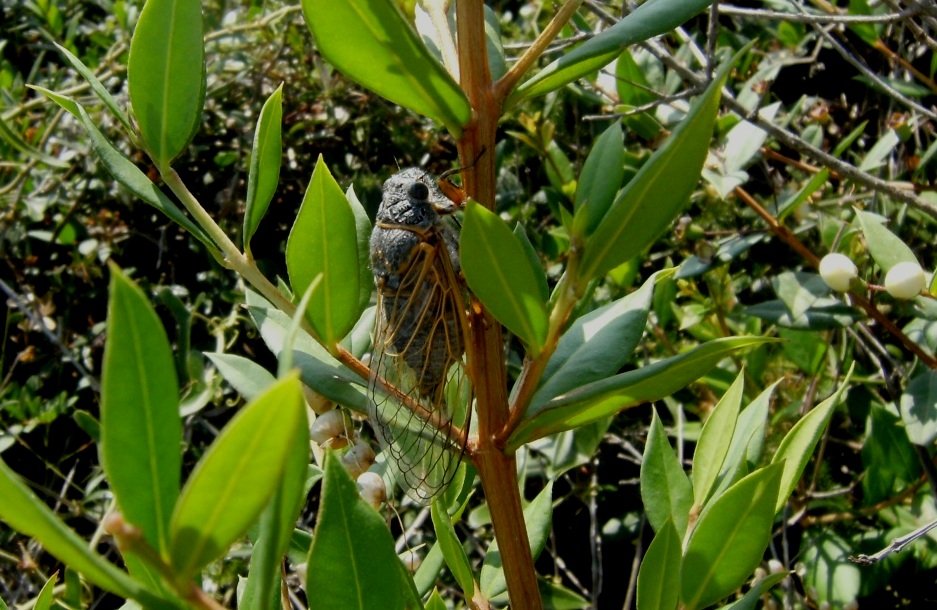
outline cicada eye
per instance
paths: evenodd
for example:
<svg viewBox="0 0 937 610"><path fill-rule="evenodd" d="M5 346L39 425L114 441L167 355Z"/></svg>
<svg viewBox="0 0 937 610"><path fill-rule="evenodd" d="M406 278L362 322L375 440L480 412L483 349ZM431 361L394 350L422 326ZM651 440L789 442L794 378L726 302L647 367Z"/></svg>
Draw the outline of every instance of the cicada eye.
<svg viewBox="0 0 937 610"><path fill-rule="evenodd" d="M415 181L408 187L408 194L411 199L424 200L428 199L429 193L429 189L423 182Z"/></svg>

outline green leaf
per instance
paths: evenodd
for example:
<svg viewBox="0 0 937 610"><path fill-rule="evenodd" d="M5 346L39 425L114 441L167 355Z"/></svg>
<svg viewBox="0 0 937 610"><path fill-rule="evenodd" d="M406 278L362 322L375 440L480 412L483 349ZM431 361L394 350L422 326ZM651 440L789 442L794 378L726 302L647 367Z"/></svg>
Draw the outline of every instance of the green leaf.
<svg viewBox="0 0 937 610"><path fill-rule="evenodd" d="M205 356L209 358L221 374L242 397L251 400L258 397L276 381L275 376L251 359L231 354L206 352Z"/></svg>
<svg viewBox="0 0 937 610"><path fill-rule="evenodd" d="M711 495L716 496L735 483L740 478L749 472L749 467L758 463L762 454L771 396L774 390L782 380L780 379L769 386L744 409L738 418L730 447L723 463L722 471L719 476L719 481L715 491Z"/></svg>
<svg viewBox="0 0 937 610"><path fill-rule="evenodd" d="M34 610L50 610L54 600L54 589L57 578L57 571L48 579L35 599L34 606L33 605Z"/></svg>
<svg viewBox="0 0 937 610"><path fill-rule="evenodd" d="M263 610L269 607L265 600L277 599L279 591L277 585L279 581L281 561L289 546L290 540L305 499L304 489L307 478L310 450L309 429L302 417L293 441L280 482L269 504L261 515L258 535L259 541L252 551L249 578L255 588L253 592L254 608Z"/></svg>
<svg viewBox="0 0 937 610"><path fill-rule="evenodd" d="M345 196L332 176L320 155L296 219L289 235L286 251L286 261L292 289L295 295L303 295L320 273L323 279L314 291L305 316L326 347L335 346L353 326L358 317L359 283L358 249L355 216Z"/></svg>
<svg viewBox="0 0 937 610"><path fill-rule="evenodd" d="M937 371L931 370L925 370L910 381L900 399L900 412L910 441L915 444L926 447L930 446L937 437Z"/></svg>
<svg viewBox="0 0 937 610"><path fill-rule="evenodd" d="M108 172L122 185L146 203L152 206L188 231L212 251L218 250L207 233L186 216L179 207L160 190L139 168L108 141L95 125L83 107L73 100L43 88L34 86L33 88L48 97L79 120L90 136L92 145Z"/></svg>
<svg viewBox="0 0 937 610"><path fill-rule="evenodd" d="M738 600L721 608L720 610L755 610L761 600L767 591L790 576L790 572L781 572L771 574L762 579L757 580L748 591Z"/></svg>
<svg viewBox="0 0 937 610"><path fill-rule="evenodd" d="M458 139L471 117L470 105L463 91L438 61L430 53L393 2L366 0L350 0L339 2L331 0L303 0L302 4L306 22L315 39L317 49L333 65L351 79L391 101L441 123Z"/></svg>
<svg viewBox="0 0 937 610"><path fill-rule="evenodd" d="M562 336L544 371L541 383L531 400L532 408L538 408L557 396L582 385L603 379L617 372L627 361L643 335L658 274L654 274L636 291L578 318Z"/></svg>
<svg viewBox="0 0 937 610"><path fill-rule="evenodd" d="M707 90L693 102L689 112L663 145L658 149L621 191L599 225L586 241L580 268L580 277L585 281L602 276L608 271L638 254L658 237L684 207L699 180L700 173L708 152L723 85L733 62L726 62L719 70ZM641 6L659 6L668 3L659 0Z"/></svg>
<svg viewBox="0 0 937 610"><path fill-rule="evenodd" d="M144 142L153 161L162 171L184 150L200 125L205 92L205 69L201 4L198 0L147 0L140 14L131 42L128 70L128 86L132 108Z"/></svg>
<svg viewBox="0 0 937 610"><path fill-rule="evenodd" d="M539 579L538 582L538 588L544 608L551 610L584 610L592 607L591 602L577 593L566 588L552 580Z"/></svg>
<svg viewBox="0 0 937 610"><path fill-rule="evenodd" d="M423 558L416 572L413 576L414 585L418 594L421 598L425 596L427 592L434 587L445 563L441 547L435 543L429 550Z"/></svg>
<svg viewBox="0 0 937 610"><path fill-rule="evenodd" d="M370 303L372 294L374 290L374 279L370 267L370 238L372 231L372 226L366 210L358 198L351 184L344 194L354 214L355 220L357 240L359 279L359 311L366 309ZM373 324L368 326L367 333L370 334Z"/></svg>
<svg viewBox="0 0 937 610"><path fill-rule="evenodd" d="M527 344L529 351L533 357L542 349L547 334L547 318L546 305L542 298L537 272L530 263L523 246L500 217L476 202L469 201L466 209L460 241L460 259L463 272L470 289L502 324Z"/></svg>
<svg viewBox="0 0 937 610"><path fill-rule="evenodd" d="M29 489L9 468L4 462L0 459L0 496L3 500L0 504L0 518L7 526L41 543L46 551L81 574L89 581L102 589L123 597L136 599L148 607L159 608L169 607L169 603L160 599L129 576L89 548L88 543L70 529L41 501Z"/></svg>
<svg viewBox="0 0 937 610"><path fill-rule="evenodd" d="M682 466L670 444L666 433L655 410L654 410L640 470L641 497L648 520L655 532L660 532L668 523L675 527L681 541L687 529L690 509L693 503L693 488Z"/></svg>
<svg viewBox="0 0 937 610"><path fill-rule="evenodd" d="M445 603L442 599L437 589L434 589L427 602L424 608L426 610L447 610Z"/></svg>
<svg viewBox="0 0 937 610"><path fill-rule="evenodd" d="M535 274L540 290L539 294L542 301L546 302L549 298L550 292L546 274L543 269L543 265L537 252L533 245L530 241L524 226L518 221L513 232L523 247L529 263Z"/></svg>
<svg viewBox="0 0 937 610"><path fill-rule="evenodd" d="M848 385L853 368L851 367L843 382L835 392L798 421L782 440L772 460L772 465L784 461L783 472L777 500L776 512L783 508L805 468L816 446L823 434L831 418L834 409Z"/></svg>
<svg viewBox="0 0 937 610"><path fill-rule="evenodd" d="M53 43L63 56L89 84L91 88L111 112L120 122L129 135L134 136L135 133L128 117L116 100L104 86L93 72L77 57L66 48L53 41Z"/></svg>
<svg viewBox="0 0 937 610"><path fill-rule="evenodd" d="M770 539L782 470L782 464L772 464L749 475L730 488L703 512L687 545L681 570L681 597L688 610L693 610L711 605L739 588L759 565Z"/></svg>
<svg viewBox="0 0 937 610"><path fill-rule="evenodd" d="M524 99L542 95L554 90L608 64L627 47L674 29L710 5L713 0L655 0L643 4L613 26L554 61L532 78L522 84L506 101L504 106L507 110Z"/></svg>
<svg viewBox="0 0 937 610"><path fill-rule="evenodd" d="M551 400L538 409L531 409L525 418L508 440L506 450L511 451L530 441L589 423L636 405L668 396L705 374L724 357L736 350L773 341L769 338L757 337L732 337L709 341L683 354L665 359L639 369L616 375L600 381L591 383Z"/></svg>
<svg viewBox="0 0 937 610"><path fill-rule="evenodd" d="M250 241L260 224L275 193L278 184L282 153L281 125L282 121L282 83L269 97L264 104L257 122L252 149L247 191L243 235L245 251L250 251Z"/></svg>
<svg viewBox="0 0 937 610"><path fill-rule="evenodd" d="M169 341L158 317L143 292L112 263L108 312L108 330L102 367L101 396L101 454L104 470L124 519L142 530L145 539L155 549L164 552L168 549L170 518L179 493L181 474L182 424L179 413L179 387Z"/></svg>
<svg viewBox="0 0 937 610"><path fill-rule="evenodd" d="M309 551L306 590L317 602L315 607L320 610L369 610L373 608L390 608L419 607L411 579L394 551L394 542L382 516L359 497L356 486L342 466L337 455L330 451L326 456L324 469L325 475L320 506L312 545Z"/></svg>
<svg viewBox="0 0 937 610"><path fill-rule="evenodd" d="M450 517L442 503L438 501L433 501L431 509L431 515L437 539L437 545L441 550L449 569L461 588L466 599L471 599L474 594L474 579L471 566L464 550L453 527Z"/></svg>
<svg viewBox="0 0 937 610"><path fill-rule="evenodd" d="M695 506L703 507L715 484L731 444L739 413L744 390L744 372L740 372L735 381L719 401L704 424L694 455L692 476Z"/></svg>
<svg viewBox="0 0 937 610"><path fill-rule="evenodd" d="M670 610L675 609L679 600L680 580L680 567L682 556L682 535L669 518L658 530L642 560L637 581L637 610Z"/></svg>
<svg viewBox="0 0 937 610"><path fill-rule="evenodd" d="M584 228L584 236L590 235L597 227L611 206L624 179L625 152L620 121L616 121L598 137L583 165L577 185L574 208L574 213L580 213L580 209L584 206L587 217Z"/></svg>
<svg viewBox="0 0 937 610"><path fill-rule="evenodd" d="M542 551L551 531L553 507L552 502L553 483L551 479L536 497L524 510L524 520L533 557L535 561ZM488 549L481 571L479 583L482 592L488 600L508 590L502 567L502 560L497 541L495 541Z"/></svg>
<svg viewBox="0 0 937 610"><path fill-rule="evenodd" d="M327 398L365 415L368 413L368 399L366 393L366 381L358 377L328 353L324 348L305 333L298 333L291 342L293 351L293 365L299 369L302 381ZM287 333L292 321L287 315L274 308L255 293L248 291L247 296L248 310L264 341L273 354L279 358L286 343Z"/></svg>
<svg viewBox="0 0 937 610"><path fill-rule="evenodd" d="M885 227L880 217L872 213L856 210L856 217L863 232L867 246L872 257L881 269L883 274L888 272L892 267L900 262L908 262L917 263L917 259L912 251L900 238Z"/></svg>
<svg viewBox="0 0 937 610"><path fill-rule="evenodd" d="M222 555L232 543L250 527L270 500L280 482L294 448L298 427L306 427L305 406L297 376L291 376L282 380L238 412L227 425L196 466L181 494L171 520L171 564L180 579L189 578L211 561Z"/></svg>

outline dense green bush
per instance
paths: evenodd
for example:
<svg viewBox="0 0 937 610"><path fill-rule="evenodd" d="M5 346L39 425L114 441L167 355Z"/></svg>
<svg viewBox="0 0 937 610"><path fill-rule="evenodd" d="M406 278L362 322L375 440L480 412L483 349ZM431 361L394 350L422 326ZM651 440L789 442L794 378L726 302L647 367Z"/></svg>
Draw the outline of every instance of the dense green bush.
<svg viewBox="0 0 937 610"><path fill-rule="evenodd" d="M557 33L535 71L501 79L500 104L486 105L464 79L465 95L442 66L438 41L424 46L410 25L415 3L277 3L168 2L125 2L1 2L0 246L6 313L0 394L0 603L82 607L130 596L145 607L178 604L270 607L281 572L294 605L340 605L354 591L403 604L439 588L426 606L504 604L536 607L513 547L527 547L503 533L492 548L502 504L522 500L545 607L701 608L734 601L741 608L920 604L919 579L934 577L929 534L900 554L888 542L934 523L937 313L934 301L936 14L922 3L768 3L759 8L654 0L636 10L586 2ZM466 190L480 202L461 211L463 276L490 326L508 330L485 354L504 357L513 410L507 428L479 441L520 474L500 481L470 446L485 494L462 470L442 501L424 509L397 490L380 514L362 503L339 463L352 449L309 457L294 365L311 389L305 400L318 412L335 400L353 412L338 436L372 440L360 363L370 348L370 278L362 245L375 214L384 178L414 164L438 173L461 165ZM553 7L494 2L487 10L488 68L497 81L549 24ZM479 410L490 403L500 380L475 366ZM169 5L190 11L171 38L158 19ZM322 229L309 209L329 215L326 243L292 226ZM855 262L830 274L818 261L832 251ZM904 294L896 277L909 262L924 268L923 286L912 267ZM482 57L480 46L452 50L473 59L461 69L473 73ZM412 580L391 556L394 551L419 568ZM343 272L320 262L344 251ZM463 22L479 5L458 0ZM344 297L330 309L322 290Z"/></svg>

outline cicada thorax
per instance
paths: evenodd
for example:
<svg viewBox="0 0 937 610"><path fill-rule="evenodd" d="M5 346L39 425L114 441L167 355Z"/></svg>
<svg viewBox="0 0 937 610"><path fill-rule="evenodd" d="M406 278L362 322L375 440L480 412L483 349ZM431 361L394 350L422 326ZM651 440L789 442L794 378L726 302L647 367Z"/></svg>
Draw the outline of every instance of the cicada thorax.
<svg viewBox="0 0 937 610"><path fill-rule="evenodd" d="M461 460L471 412L471 384L462 360L465 343L465 300L458 274L457 234L431 207L443 198L428 174L415 168L397 174L387 181L371 241L371 260L378 291L378 312L372 361L371 401L373 426L399 481L412 497L426 501L446 488Z"/></svg>

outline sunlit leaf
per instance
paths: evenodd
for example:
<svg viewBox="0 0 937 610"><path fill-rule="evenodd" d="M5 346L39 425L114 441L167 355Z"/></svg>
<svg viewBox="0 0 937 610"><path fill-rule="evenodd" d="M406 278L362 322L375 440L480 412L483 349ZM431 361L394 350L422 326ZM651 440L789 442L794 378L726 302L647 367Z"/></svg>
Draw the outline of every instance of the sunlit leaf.
<svg viewBox="0 0 937 610"><path fill-rule="evenodd" d="M693 102L689 112L663 145L658 149L621 191L598 226L586 241L579 272L584 281L596 278L641 252L660 235L684 207L699 180L700 172L707 155L721 96L721 90L732 64L727 61L719 70L707 90ZM665 4L665 2L652 2L641 7Z"/></svg>
<svg viewBox="0 0 937 610"><path fill-rule="evenodd" d="M744 391L744 372L740 372L735 381L713 409L703 427L694 455L692 476L695 506L703 506L719 475L732 440Z"/></svg>
<svg viewBox="0 0 937 610"><path fill-rule="evenodd" d="M437 545L441 550L451 573L459 584L466 599L471 599L474 594L474 579L470 563L463 547L456 534L449 516L441 502L433 501L431 509L431 515L437 539Z"/></svg>
<svg viewBox="0 0 937 610"><path fill-rule="evenodd" d="M670 610L675 609L679 600L680 580L680 567L682 556L682 535L674 525L669 518L658 530L642 560L637 582L637 610Z"/></svg>
<svg viewBox="0 0 937 610"><path fill-rule="evenodd" d="M244 222L243 237L245 250L249 251L251 239L260 224L275 193L278 184L282 153L281 125L282 121L282 84L267 99L262 108L255 131L251 155Z"/></svg>
<svg viewBox="0 0 937 610"><path fill-rule="evenodd" d="M169 522L179 493L181 474L182 423L179 413L179 392L175 366L168 338L157 315L141 290L112 263L108 312L108 331L102 368L101 405L102 460L104 469L124 519L142 530L145 539L153 548L165 552L169 545Z"/></svg>
<svg viewBox="0 0 937 610"><path fill-rule="evenodd" d="M180 577L189 576L224 553L230 545L254 523L273 495L280 482L295 444L298 428L307 426L300 384L294 375L279 382L246 406L229 422L196 466L182 491L171 520L171 564Z"/></svg>
<svg viewBox="0 0 937 610"><path fill-rule="evenodd" d="M458 85L428 50L393 2L366 0L348 0L340 2L329 0L303 0L302 4L306 22L315 39L317 51L346 76L393 102L444 124L453 136L459 138L471 115L468 99Z"/></svg>
<svg viewBox="0 0 937 610"><path fill-rule="evenodd" d="M884 226L881 218L868 212L856 210L856 217L864 235L867 246L872 257L881 268L883 273L887 273L893 266L901 262L908 262L917 263L917 259L909 247L896 235Z"/></svg>
<svg viewBox="0 0 937 610"><path fill-rule="evenodd" d="M183 151L202 123L202 109L205 92L205 68L201 6L200 0L147 0L140 14L131 42L128 64L128 87L133 112L145 144L152 158L161 170Z"/></svg>
<svg viewBox="0 0 937 610"><path fill-rule="evenodd" d="M409 606L418 607L413 583L395 552L393 539L382 516L359 497L356 486L342 466L338 456L329 451L325 463L325 478L313 542L309 552L306 582L306 589L316 601L316 608L324 610L369 610L373 608L403 608Z"/></svg>
<svg viewBox="0 0 937 610"><path fill-rule="evenodd" d="M358 317L359 291L359 264L355 216L345 196L332 176L320 155L287 243L286 260L293 292L297 295L303 295L320 273L323 279L313 293L306 315L307 319L326 346L335 346L353 326Z"/></svg>
<svg viewBox="0 0 937 610"><path fill-rule="evenodd" d="M654 530L659 533L667 522L674 526L681 540L687 528L689 513L693 503L693 488L678 458L670 444L656 411L654 410L645 448L640 473L641 496L648 520Z"/></svg>
<svg viewBox="0 0 937 610"><path fill-rule="evenodd" d="M782 470L782 464L772 464L745 477L708 506L701 516L691 536L685 552L681 572L681 598L687 610L694 610L708 606L733 592L745 582L759 564L770 540Z"/></svg>

